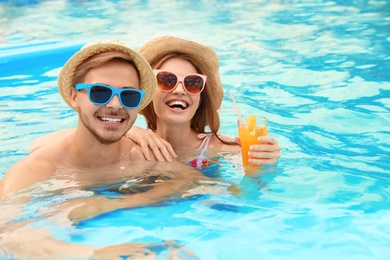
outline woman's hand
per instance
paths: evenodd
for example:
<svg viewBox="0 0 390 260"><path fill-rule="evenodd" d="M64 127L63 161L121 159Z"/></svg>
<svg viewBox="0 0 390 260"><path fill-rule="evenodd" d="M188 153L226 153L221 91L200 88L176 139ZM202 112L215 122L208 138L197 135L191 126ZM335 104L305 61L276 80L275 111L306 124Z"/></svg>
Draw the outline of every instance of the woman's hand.
<svg viewBox="0 0 390 260"><path fill-rule="evenodd" d="M154 132L146 130L136 126L134 126L125 134L129 139L141 146L143 152L146 160L151 160L150 150L152 150L154 157L159 161L166 161L170 162L174 161L177 156L171 145L166 141L158 136Z"/></svg>
<svg viewBox="0 0 390 260"><path fill-rule="evenodd" d="M261 165L269 165L276 164L277 160L280 158L280 152L281 148L278 143L276 139L271 136L266 135L268 136L262 136L258 137L257 141L263 143L261 144L252 144L250 147L249 156L254 157L249 159L249 162L254 164ZM239 139L237 136L235 139L236 142L240 143Z"/></svg>

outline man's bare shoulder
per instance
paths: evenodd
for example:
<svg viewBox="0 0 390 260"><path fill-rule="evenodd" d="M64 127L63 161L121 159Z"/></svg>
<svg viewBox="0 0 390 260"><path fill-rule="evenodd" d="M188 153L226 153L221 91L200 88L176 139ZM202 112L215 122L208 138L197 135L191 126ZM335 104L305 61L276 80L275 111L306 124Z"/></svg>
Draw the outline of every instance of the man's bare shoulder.
<svg viewBox="0 0 390 260"><path fill-rule="evenodd" d="M50 133L37 139L33 141L30 148L30 152L32 152L44 146L52 143L71 134L72 134L76 131L75 130L74 128L70 129L65 129Z"/></svg>
<svg viewBox="0 0 390 260"><path fill-rule="evenodd" d="M146 160L145 156L140 145L139 145L130 139L124 136L121 140L121 146L122 154L125 160L131 162L145 162ZM152 161L155 161L155 158L153 157ZM149 152L152 153L152 151Z"/></svg>
<svg viewBox="0 0 390 260"><path fill-rule="evenodd" d="M55 164L49 160L45 160L35 154L31 154L20 161L10 168L6 173L0 183L0 198L22 189L37 182L41 181L48 178L55 172L56 168Z"/></svg>
<svg viewBox="0 0 390 260"><path fill-rule="evenodd" d="M63 139L57 143L48 144L33 152L11 167L6 173L0 183L0 198L40 181L44 180L52 176L60 164L62 159L64 156L66 148Z"/></svg>

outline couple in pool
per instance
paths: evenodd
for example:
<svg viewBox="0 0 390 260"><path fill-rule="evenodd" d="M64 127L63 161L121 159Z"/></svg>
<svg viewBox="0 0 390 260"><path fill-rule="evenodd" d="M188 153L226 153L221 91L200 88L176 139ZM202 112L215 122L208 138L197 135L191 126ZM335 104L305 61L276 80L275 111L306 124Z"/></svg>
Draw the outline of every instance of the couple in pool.
<svg viewBox="0 0 390 260"><path fill-rule="evenodd" d="M152 183L140 184L150 187L141 193L133 192L131 196L87 196L69 200L61 205L61 212L66 211L70 219L75 222L118 209L145 206L178 196L194 188L206 178L201 172L185 165L194 165L199 169L213 162L220 152L236 153L240 151L239 140L218 135L220 121L217 111L221 104L223 96L223 90L219 75L219 66L217 54L210 48L196 42L169 36L163 36L152 40L141 47L137 53L118 41L98 41L87 44L67 61L60 73L58 80L59 91L66 103L79 114L77 129L65 130L44 137L33 144L31 154L13 166L4 176L0 183L0 197L6 200L16 193L33 191L36 183L52 180L72 182L79 188L87 190L105 183L118 184L124 191L129 190L122 186L124 180L130 180L134 178L151 179ZM252 144L251 162L257 164L275 164L279 156L280 148L276 140L269 135L258 139L266 144ZM133 127L138 111L145 117L149 131ZM18 203L24 200L18 197ZM211 131L206 133L206 127Z"/></svg>
<svg viewBox="0 0 390 260"><path fill-rule="evenodd" d="M134 71L138 77L131 77L135 82L131 82L124 77L124 83L120 82L121 78L120 70L112 69L115 73L106 72L111 58L119 68L125 58L100 57L116 51L108 51L104 41L91 43L73 56L64 66L58 78L59 90L66 103L72 107L79 115L78 127L53 133L35 142L32 146L32 153L25 159L10 169L5 175L0 188L0 197L48 177L58 168L78 168L107 166L123 161L139 162L143 159L172 162L173 160L194 165L207 165L207 161L217 158L219 152L240 152L239 141L218 134L220 123L217 111L222 102L223 90L219 74L219 64L218 57L213 49L193 41L167 36L162 36L149 41L138 50L139 55L130 58L134 63L147 61L154 70L135 65ZM255 158L249 161L255 164L275 164L280 155L280 148L276 140L270 136L265 136L258 139L265 144L253 144L249 155ZM149 131L133 127L138 111L145 117ZM24 176L21 170L41 173L30 177ZM125 149L119 141L125 141L129 149ZM83 111L83 104L90 105ZM97 75L96 79L89 74ZM206 127L211 131L206 133ZM128 138L122 138L127 133ZM44 152L52 157L46 157ZM82 100L85 95L86 101Z"/></svg>

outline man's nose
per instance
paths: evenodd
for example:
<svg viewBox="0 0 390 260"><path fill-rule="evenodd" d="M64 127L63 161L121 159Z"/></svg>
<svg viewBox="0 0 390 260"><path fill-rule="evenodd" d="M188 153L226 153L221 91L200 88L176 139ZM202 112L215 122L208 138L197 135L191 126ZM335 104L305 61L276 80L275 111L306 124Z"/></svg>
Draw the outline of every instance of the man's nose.
<svg viewBox="0 0 390 260"><path fill-rule="evenodd" d="M123 108L123 107L119 99L119 97L116 93L107 105L106 103L106 107L110 107L114 109L119 109Z"/></svg>

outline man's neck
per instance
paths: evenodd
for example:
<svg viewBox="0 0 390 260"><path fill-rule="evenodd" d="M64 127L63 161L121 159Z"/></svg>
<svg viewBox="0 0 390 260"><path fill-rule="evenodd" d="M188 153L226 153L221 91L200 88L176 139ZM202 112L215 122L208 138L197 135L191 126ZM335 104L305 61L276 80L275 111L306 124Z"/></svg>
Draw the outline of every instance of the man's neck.
<svg viewBox="0 0 390 260"><path fill-rule="evenodd" d="M109 144L103 144L96 139L91 133L86 133L78 128L74 135L70 136L68 152L73 161L78 163L76 165L83 167L95 167L111 165L120 162L123 157L122 144L125 140L121 140L117 142Z"/></svg>

